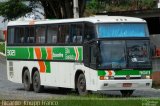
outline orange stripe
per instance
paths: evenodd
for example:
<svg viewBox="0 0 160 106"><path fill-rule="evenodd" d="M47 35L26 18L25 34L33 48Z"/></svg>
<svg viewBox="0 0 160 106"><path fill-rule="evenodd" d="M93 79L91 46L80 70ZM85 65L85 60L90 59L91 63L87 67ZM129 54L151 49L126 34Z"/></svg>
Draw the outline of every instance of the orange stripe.
<svg viewBox="0 0 160 106"><path fill-rule="evenodd" d="M52 60L52 48L46 48L47 52L47 58L48 60Z"/></svg>
<svg viewBox="0 0 160 106"><path fill-rule="evenodd" d="M77 48L75 46L74 48L76 55L75 60L78 60L78 55Z"/></svg>
<svg viewBox="0 0 160 106"><path fill-rule="evenodd" d="M76 55L76 60L78 60L79 56L78 52L78 48L76 46L76 51L77 57Z"/></svg>
<svg viewBox="0 0 160 106"><path fill-rule="evenodd" d="M38 61L40 68L40 72L45 73L46 67L45 68L45 63L42 61Z"/></svg>
<svg viewBox="0 0 160 106"><path fill-rule="evenodd" d="M46 69L45 64L43 61L38 61L38 63L40 67L40 72L44 73ZM35 52L37 57L37 59L41 59L41 57L42 57L40 48L35 48Z"/></svg>
<svg viewBox="0 0 160 106"><path fill-rule="evenodd" d="M37 59L41 59L42 55L41 57L41 52L40 48L35 48L35 52L37 57Z"/></svg>

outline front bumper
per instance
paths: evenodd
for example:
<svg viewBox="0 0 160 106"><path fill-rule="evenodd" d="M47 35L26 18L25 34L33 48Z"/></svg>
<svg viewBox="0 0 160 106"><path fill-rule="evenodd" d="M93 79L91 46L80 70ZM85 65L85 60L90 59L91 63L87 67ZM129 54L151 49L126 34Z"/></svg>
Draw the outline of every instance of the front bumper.
<svg viewBox="0 0 160 106"><path fill-rule="evenodd" d="M98 84L97 88L98 86L97 90L135 90L146 89L150 89L152 86L152 79L136 79L138 80L134 79L136 80L100 80L99 79ZM124 87L123 84L126 83L130 83L133 85L129 87Z"/></svg>

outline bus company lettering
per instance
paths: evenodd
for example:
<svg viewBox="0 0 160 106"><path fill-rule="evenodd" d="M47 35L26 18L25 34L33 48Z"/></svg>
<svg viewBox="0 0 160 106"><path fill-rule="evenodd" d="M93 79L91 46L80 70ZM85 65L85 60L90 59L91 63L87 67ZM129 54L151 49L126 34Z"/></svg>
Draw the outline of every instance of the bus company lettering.
<svg viewBox="0 0 160 106"><path fill-rule="evenodd" d="M56 53L58 54L54 53L53 52L53 57L62 57L63 59L63 54L61 53Z"/></svg>
<svg viewBox="0 0 160 106"><path fill-rule="evenodd" d="M7 56L15 56L16 54L15 50L7 50Z"/></svg>
<svg viewBox="0 0 160 106"><path fill-rule="evenodd" d="M150 71L140 71L139 73L142 75L146 75L150 74Z"/></svg>
<svg viewBox="0 0 160 106"><path fill-rule="evenodd" d="M70 49L69 48L65 48L65 54L70 54Z"/></svg>
<svg viewBox="0 0 160 106"><path fill-rule="evenodd" d="M65 48L65 59L70 60L74 60L75 58L75 57L72 52L71 52L69 48Z"/></svg>
<svg viewBox="0 0 160 106"><path fill-rule="evenodd" d="M68 55L66 54L65 58L68 60L74 60L75 58L75 56L73 55Z"/></svg>

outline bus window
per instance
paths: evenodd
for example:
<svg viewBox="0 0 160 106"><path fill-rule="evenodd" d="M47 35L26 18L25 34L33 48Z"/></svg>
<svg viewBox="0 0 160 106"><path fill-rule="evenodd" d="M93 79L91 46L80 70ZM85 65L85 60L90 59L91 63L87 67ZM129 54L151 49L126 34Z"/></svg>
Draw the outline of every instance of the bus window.
<svg viewBox="0 0 160 106"><path fill-rule="evenodd" d="M25 42L24 37L24 28L22 27L16 27L15 30L15 42L13 43L24 43Z"/></svg>
<svg viewBox="0 0 160 106"><path fill-rule="evenodd" d="M71 29L71 39L72 37L71 42L74 43L82 43L83 39L83 24L72 24Z"/></svg>
<svg viewBox="0 0 160 106"><path fill-rule="evenodd" d="M14 40L15 28L8 28L8 37L7 35L8 39L7 43L8 41L8 44L13 44L14 42Z"/></svg>
<svg viewBox="0 0 160 106"><path fill-rule="evenodd" d="M70 39L69 41L69 25L60 25L59 30L58 43L69 43Z"/></svg>
<svg viewBox="0 0 160 106"><path fill-rule="evenodd" d="M57 38L58 30L58 26L56 25L50 25L49 27L48 25L47 34L47 43L53 43L53 44L57 43Z"/></svg>
<svg viewBox="0 0 160 106"><path fill-rule="evenodd" d="M88 41L94 38L95 36L95 34L94 25L90 23L86 23L85 25L84 32L84 42L87 41Z"/></svg>
<svg viewBox="0 0 160 106"><path fill-rule="evenodd" d="M26 27L25 30L25 39L27 43L35 43L35 33L34 35L35 31L35 28L33 27Z"/></svg>
<svg viewBox="0 0 160 106"><path fill-rule="evenodd" d="M46 28L45 26L37 26L36 29L36 43L45 43L45 40Z"/></svg>

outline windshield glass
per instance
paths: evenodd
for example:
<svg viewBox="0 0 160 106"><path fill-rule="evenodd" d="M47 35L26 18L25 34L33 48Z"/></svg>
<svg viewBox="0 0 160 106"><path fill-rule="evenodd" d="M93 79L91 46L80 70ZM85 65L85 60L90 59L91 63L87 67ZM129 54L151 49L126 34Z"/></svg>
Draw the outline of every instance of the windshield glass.
<svg viewBox="0 0 160 106"><path fill-rule="evenodd" d="M146 23L104 23L102 24L98 24L97 27L97 32L98 38L102 38L117 37L147 37L149 36L148 29Z"/></svg>
<svg viewBox="0 0 160 106"><path fill-rule="evenodd" d="M108 41L100 41L100 54L98 58L99 58L98 67L101 69L111 69L128 68L150 68L151 66L151 64L149 56L149 41L147 40L119 40L121 41L115 40L112 40Z"/></svg>
<svg viewBox="0 0 160 106"><path fill-rule="evenodd" d="M149 52L148 47L149 43L148 41L144 41L140 40L142 41L127 41L127 47L128 63L129 67L133 68L136 67L148 67L148 64L150 64L149 57Z"/></svg>
<svg viewBox="0 0 160 106"><path fill-rule="evenodd" d="M100 45L101 57L101 64L98 65L102 68L125 68L126 66L125 51L125 42L123 41L101 41Z"/></svg>

